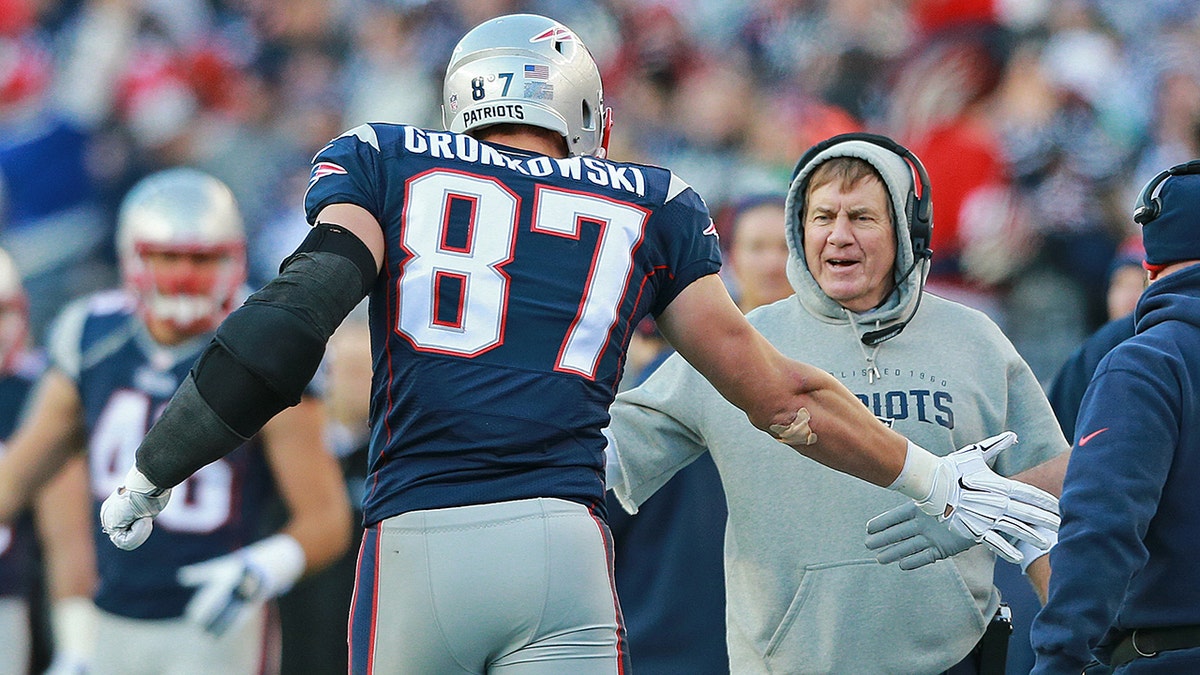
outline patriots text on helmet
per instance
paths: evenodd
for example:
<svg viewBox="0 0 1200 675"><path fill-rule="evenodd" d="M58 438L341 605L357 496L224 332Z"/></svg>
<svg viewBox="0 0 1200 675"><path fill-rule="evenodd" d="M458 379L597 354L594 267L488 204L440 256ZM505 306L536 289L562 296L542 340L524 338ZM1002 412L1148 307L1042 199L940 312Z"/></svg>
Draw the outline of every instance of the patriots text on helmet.
<svg viewBox="0 0 1200 675"><path fill-rule="evenodd" d="M504 121L509 121L514 118L520 120L525 119L524 106L517 104L498 104L494 105L485 105L463 112L464 124L468 126L494 118L498 118Z"/></svg>
<svg viewBox="0 0 1200 675"><path fill-rule="evenodd" d="M414 127L406 126L404 130L404 145L406 151L416 154L426 154L436 158L453 158L467 162L506 167L517 172L535 177L542 177L554 174L567 178L627 192L641 196L645 195L646 181L643 172L637 167L617 164L589 156L575 156L563 159L544 156L525 158L512 157L470 136L448 132L433 132Z"/></svg>

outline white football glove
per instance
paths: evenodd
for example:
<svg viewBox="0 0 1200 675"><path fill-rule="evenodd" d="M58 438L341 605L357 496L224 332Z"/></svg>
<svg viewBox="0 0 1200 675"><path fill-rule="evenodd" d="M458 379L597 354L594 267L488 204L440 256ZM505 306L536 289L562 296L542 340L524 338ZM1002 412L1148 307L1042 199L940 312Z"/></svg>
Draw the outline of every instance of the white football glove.
<svg viewBox="0 0 1200 675"><path fill-rule="evenodd" d="M937 457L910 442L904 470L890 487L912 498L923 512L936 517L956 533L987 545L998 555L1013 563L1020 563L1025 557L1012 542L1024 540L1040 550L1047 550L1051 544L1036 528L1043 528L1057 532L1059 524L1058 500L1050 494L1030 485L1003 477L992 471L987 462L1017 441L1016 433L1008 431L962 448L944 457Z"/></svg>
<svg viewBox="0 0 1200 675"><path fill-rule="evenodd" d="M153 519L168 503L171 493L171 488L162 489L155 485L134 466L128 472L123 483L101 505L100 519L103 531L109 536L114 545L124 550L133 550L145 542L152 530Z"/></svg>
<svg viewBox="0 0 1200 675"><path fill-rule="evenodd" d="M185 616L211 634L219 636L232 628L239 627L262 603L289 590L305 569L305 555L301 546L292 536L280 533L223 556L183 567L178 571L177 578L180 584L197 589L185 609Z"/></svg>
<svg viewBox="0 0 1200 675"><path fill-rule="evenodd" d="M921 511L915 502L909 501L871 519L867 524L866 547L875 552L876 560L883 565L898 561L902 570L912 570L963 552L976 544L974 539L960 534L947 527L940 520Z"/></svg>
<svg viewBox="0 0 1200 675"><path fill-rule="evenodd" d="M1038 526L1034 528L1037 532L1045 538L1049 544L1046 548L1042 548L1034 545L1028 541L1018 540L1016 546L1023 556L1020 565L1023 574L1027 573L1029 565L1037 559L1048 554L1058 541L1058 531Z"/></svg>

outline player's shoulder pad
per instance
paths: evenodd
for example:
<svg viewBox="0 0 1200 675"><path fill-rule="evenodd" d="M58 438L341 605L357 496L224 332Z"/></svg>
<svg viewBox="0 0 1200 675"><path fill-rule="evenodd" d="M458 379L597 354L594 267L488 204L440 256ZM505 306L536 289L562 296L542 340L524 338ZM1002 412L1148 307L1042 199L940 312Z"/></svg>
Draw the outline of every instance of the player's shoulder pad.
<svg viewBox="0 0 1200 675"><path fill-rule="evenodd" d="M673 171L668 173L670 174L670 180L665 201L670 201L685 191L691 189L690 185L679 177Z"/></svg>
<svg viewBox="0 0 1200 675"><path fill-rule="evenodd" d="M365 123L346 131L336 137L316 152L310 163L316 163L321 155L334 145L340 140L346 138L355 138L371 147L376 151L380 151L380 144L377 132L372 123Z"/></svg>
<svg viewBox="0 0 1200 675"><path fill-rule="evenodd" d="M80 375L83 359L83 333L89 317L111 315L132 307L132 298L126 293L119 291L105 291L76 299L70 302L60 311L51 324L47 334L46 347L51 361L56 367L75 379Z"/></svg>

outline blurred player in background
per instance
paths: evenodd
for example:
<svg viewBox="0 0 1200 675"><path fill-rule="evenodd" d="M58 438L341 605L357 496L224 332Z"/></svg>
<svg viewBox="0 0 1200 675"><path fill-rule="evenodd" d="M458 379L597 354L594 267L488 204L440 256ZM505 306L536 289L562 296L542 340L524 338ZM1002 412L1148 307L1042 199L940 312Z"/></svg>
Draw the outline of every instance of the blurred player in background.
<svg viewBox="0 0 1200 675"><path fill-rule="evenodd" d="M32 509L23 512L9 525L0 525L0 675L29 673L33 661L39 618L34 611L42 599L34 596L48 590L53 603L50 609L54 643L54 661L47 673L68 674L86 661L91 643L91 595L95 580L94 548L89 530L92 522L90 500L76 489L76 483L85 473L85 464L78 458L69 461L59 475L36 495ZM28 348L28 319L26 298L17 268L8 253L0 249L0 439L8 439L16 428L44 365L44 358ZM41 573L36 567L40 557L74 561L69 565L49 563ZM0 444L0 457L7 449Z"/></svg>
<svg viewBox="0 0 1200 675"><path fill-rule="evenodd" d="M0 525L0 674L11 675L28 673L32 656L31 611L31 597L39 590L35 575L36 544L32 518L29 512L23 512L8 525ZM15 428L22 410L36 380L38 368L30 359L26 349L27 316L26 303L18 272L10 256L0 250L0 438L7 439Z"/></svg>
<svg viewBox="0 0 1200 675"><path fill-rule="evenodd" d="M307 397L226 458L205 468L180 486L180 498L163 514L161 538L134 554L116 550L106 543L98 553L100 584L94 599L99 611L91 673L257 673L278 666L278 634L264 601L285 592L307 570L319 568L338 557L349 543L349 509L338 466L322 442L323 409L319 399ZM211 337L211 331L245 293L245 237L236 203L224 183L193 169L172 169L149 176L132 189L121 204L117 238L126 288L85 297L69 305L56 320L50 343L50 367L41 378L33 408L11 442L9 454L0 462L0 519L8 519L86 438L90 485L77 488L102 497L113 489L141 439ZM284 499L290 517L282 529L270 535L265 515L277 494ZM92 536L105 538L95 524Z"/></svg>

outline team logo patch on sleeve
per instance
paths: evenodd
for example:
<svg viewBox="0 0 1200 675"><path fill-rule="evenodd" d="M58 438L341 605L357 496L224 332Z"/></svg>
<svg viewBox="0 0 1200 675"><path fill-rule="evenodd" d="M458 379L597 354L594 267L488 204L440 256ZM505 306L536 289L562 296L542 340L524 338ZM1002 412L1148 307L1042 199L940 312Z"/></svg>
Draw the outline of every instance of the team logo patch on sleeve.
<svg viewBox="0 0 1200 675"><path fill-rule="evenodd" d="M326 176L338 174L344 175L347 174L346 169L335 163L326 161L322 161L314 165L312 171L308 185L310 187L320 179Z"/></svg>

